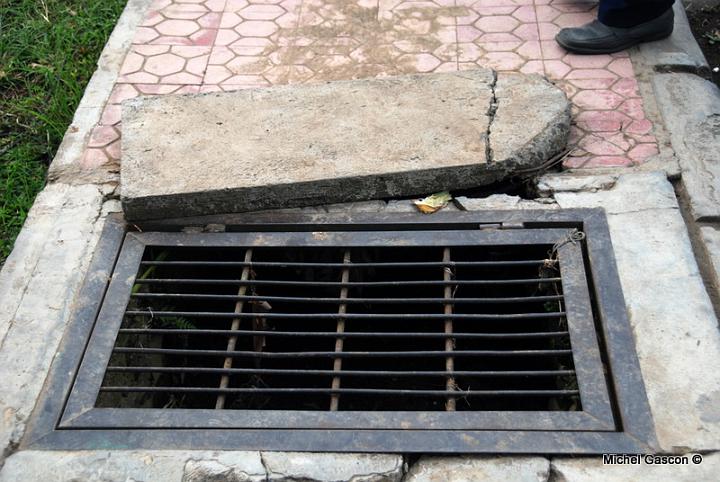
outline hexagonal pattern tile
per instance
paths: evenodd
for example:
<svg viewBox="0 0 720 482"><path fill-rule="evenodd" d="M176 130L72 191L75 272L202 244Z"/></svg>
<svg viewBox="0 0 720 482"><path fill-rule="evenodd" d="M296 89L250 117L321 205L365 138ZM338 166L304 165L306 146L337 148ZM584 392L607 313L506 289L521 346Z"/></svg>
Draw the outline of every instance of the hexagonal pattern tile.
<svg viewBox="0 0 720 482"><path fill-rule="evenodd" d="M630 58L625 52L611 55L587 56L569 54L554 41L555 34L563 27L580 25L595 18L597 2L589 0L342 0L154 0L137 30L116 84L80 163L85 170L119 162L121 102L135 96L224 91L281 84L395 75L403 73L455 71L487 66L500 71L534 73L547 76L567 93L573 104L572 142L576 147L564 165L569 168L613 167L638 165L659 153L652 123L646 118Z"/></svg>
<svg viewBox="0 0 720 482"><path fill-rule="evenodd" d="M122 83L165 84L201 84L207 64L210 52L210 47L192 46L148 45L133 45L130 50L120 70L118 82Z"/></svg>

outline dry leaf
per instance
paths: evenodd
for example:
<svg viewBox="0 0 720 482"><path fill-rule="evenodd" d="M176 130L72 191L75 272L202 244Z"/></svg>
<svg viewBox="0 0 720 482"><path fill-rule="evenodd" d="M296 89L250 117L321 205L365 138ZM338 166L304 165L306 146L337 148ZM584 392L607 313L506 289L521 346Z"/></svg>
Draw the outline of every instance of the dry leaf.
<svg viewBox="0 0 720 482"><path fill-rule="evenodd" d="M431 214L445 207L452 199L452 195L446 191L433 194L422 199L414 201L414 203L419 210L424 214Z"/></svg>

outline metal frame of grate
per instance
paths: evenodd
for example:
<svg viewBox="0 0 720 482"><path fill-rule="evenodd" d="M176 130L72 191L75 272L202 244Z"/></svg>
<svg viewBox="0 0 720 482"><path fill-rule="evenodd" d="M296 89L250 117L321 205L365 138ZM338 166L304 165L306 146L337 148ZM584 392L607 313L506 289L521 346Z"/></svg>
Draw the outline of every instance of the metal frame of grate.
<svg viewBox="0 0 720 482"><path fill-rule="evenodd" d="M530 211L443 213L429 217L364 215L306 216L290 214L246 214L168 221L142 226L144 232L126 233L127 226L117 217L108 222L81 294L79 304L22 445L29 447L57 449L162 448L189 448L390 452L573 453L646 452L657 444L616 270L605 214L600 210L563 210L559 211ZM460 283L446 267L452 264L452 247L546 245L557 244L564 308L581 410L485 411L455 410L459 399L466 396L533 396L530 392L506 390L458 392L454 380L463 373L455 369L455 361L467 356L508 355L464 352L455 348L453 342L464 335L454 329L454 322L466 316L454 311L453 288ZM106 408L95 406L100 392L152 391L154 387L108 387L103 381L112 352L154 351L150 348L118 348L115 344L132 292L147 246L244 247L245 259L234 263L238 269L234 312L211 315L226 321L227 348L200 353L226 361L220 368L208 371L220 376L219 386L198 388L216 397L214 409ZM335 312L324 315L335 323L335 331L326 333L335 347L310 355L329 358L328 386L313 390L327 396L328 410L222 410L229 396L263 389L232 386L233 362L239 357L295 357L297 353L260 353L237 350L242 320L256 315L243 312L241 304L254 296L245 289L260 280L248 280L253 250L268 246L287 247L311 246L340 249L343 257L335 266L342 276L331 284L341 293ZM441 374L445 387L424 394L444 399L442 411L342 411L343 396L369 395L406 396L409 391L344 388L343 362L365 354L344 350L344 345L354 334L346 331L346 322L377 320L377 315L353 313L350 289L359 282L351 280L353 248L430 245L440 250L443 259L432 263L443 275L429 282L439 290L440 313L425 316L439 322L438 349L426 354L446 360ZM224 223L225 233L177 233L181 226ZM585 242L563 242L577 229L587 235ZM273 394L288 389L265 389ZM398 351L392 355L408 356L408 352ZM136 309L130 315L148 315ZM185 311L168 315L194 315Z"/></svg>

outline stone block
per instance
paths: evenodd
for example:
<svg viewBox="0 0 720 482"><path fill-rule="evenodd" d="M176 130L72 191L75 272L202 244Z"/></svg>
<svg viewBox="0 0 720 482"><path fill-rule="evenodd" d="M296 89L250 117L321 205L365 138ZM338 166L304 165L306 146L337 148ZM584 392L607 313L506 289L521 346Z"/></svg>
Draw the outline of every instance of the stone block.
<svg viewBox="0 0 720 482"><path fill-rule="evenodd" d="M498 74L484 68L462 72L407 76L241 90L236 92L136 98L126 101L123 108L123 156L121 172L121 194L126 217L135 220L297 207L392 197L422 195L443 190L469 188L497 181L516 169L536 166L565 146L569 129L569 104L563 92L538 76ZM529 105L537 115L527 116ZM522 118L523 129L515 128Z"/></svg>

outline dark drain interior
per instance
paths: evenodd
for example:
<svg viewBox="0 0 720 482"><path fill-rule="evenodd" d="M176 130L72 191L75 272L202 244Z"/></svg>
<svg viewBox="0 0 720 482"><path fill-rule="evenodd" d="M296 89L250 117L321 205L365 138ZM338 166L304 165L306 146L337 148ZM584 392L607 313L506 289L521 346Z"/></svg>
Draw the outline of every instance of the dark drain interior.
<svg viewBox="0 0 720 482"><path fill-rule="evenodd" d="M148 246L143 254L130 299L96 403L96 407L343 411L582 411L566 320L559 264L548 260L553 245L536 244L519 246L341 247L200 247Z"/></svg>

